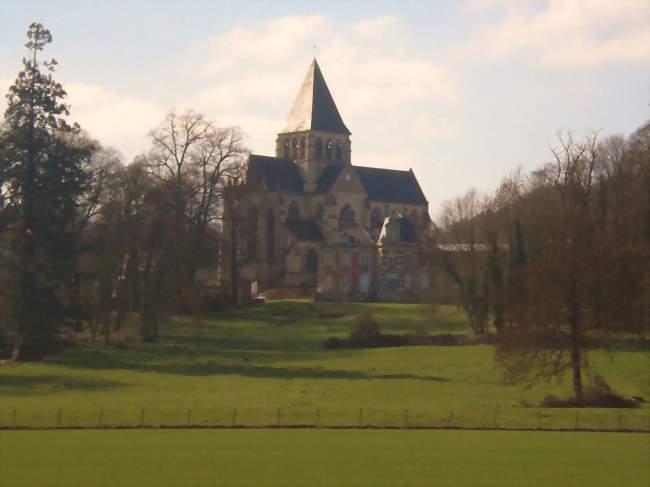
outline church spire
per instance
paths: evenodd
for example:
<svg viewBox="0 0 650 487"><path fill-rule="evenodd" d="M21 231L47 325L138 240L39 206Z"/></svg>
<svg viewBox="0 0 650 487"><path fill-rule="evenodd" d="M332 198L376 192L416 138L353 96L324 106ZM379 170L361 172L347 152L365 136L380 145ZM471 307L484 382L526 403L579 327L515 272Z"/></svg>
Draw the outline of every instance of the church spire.
<svg viewBox="0 0 650 487"><path fill-rule="evenodd" d="M344 123L328 88L316 59L314 59L308 70L288 117L284 128L281 133L288 133L314 130L347 135L351 135Z"/></svg>

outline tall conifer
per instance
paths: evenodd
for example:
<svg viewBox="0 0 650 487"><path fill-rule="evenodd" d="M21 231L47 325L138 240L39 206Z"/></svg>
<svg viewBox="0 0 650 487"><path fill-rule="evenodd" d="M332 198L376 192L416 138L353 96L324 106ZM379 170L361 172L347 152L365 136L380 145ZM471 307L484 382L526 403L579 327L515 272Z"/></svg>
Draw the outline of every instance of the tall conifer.
<svg viewBox="0 0 650 487"><path fill-rule="evenodd" d="M4 174L5 194L14 211L13 237L15 285L10 296L16 332L14 355L26 358L38 358L51 347L53 335L63 318L61 299L62 285L72 267L70 263L74 258L74 233L71 229L79 198L88 180L83 163L91 154L94 148L80 134L80 126L69 124L66 119L70 109L63 101L67 92L51 77L57 62L53 60L39 61L39 53L53 40L49 30L39 23L33 23L28 28L26 45L30 55L23 59L23 68L19 73L7 96L8 104L0 137L0 165Z"/></svg>

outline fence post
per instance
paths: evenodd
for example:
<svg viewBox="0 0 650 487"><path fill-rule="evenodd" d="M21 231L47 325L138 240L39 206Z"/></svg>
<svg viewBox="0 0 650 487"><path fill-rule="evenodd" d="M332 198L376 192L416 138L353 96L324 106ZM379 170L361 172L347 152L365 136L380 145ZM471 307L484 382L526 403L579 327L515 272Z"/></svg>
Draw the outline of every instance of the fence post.
<svg viewBox="0 0 650 487"><path fill-rule="evenodd" d="M360 426L362 425L363 417L363 408L360 408L358 422L358 426Z"/></svg>
<svg viewBox="0 0 650 487"><path fill-rule="evenodd" d="M145 412L145 410L146 409L142 408L140 413L140 417L139 426L143 426L144 422Z"/></svg>
<svg viewBox="0 0 650 487"><path fill-rule="evenodd" d="M62 412L61 408L58 409L57 418L57 426L60 427L61 427L62 417Z"/></svg>
<svg viewBox="0 0 650 487"><path fill-rule="evenodd" d="M316 410L315 421L315 425L318 426L320 421L320 408L317 408Z"/></svg>
<svg viewBox="0 0 650 487"><path fill-rule="evenodd" d="M98 420L98 425L101 426L103 422L103 408L100 408Z"/></svg>
<svg viewBox="0 0 650 487"><path fill-rule="evenodd" d="M190 426L191 426L191 417L192 411L190 407L187 412L187 425Z"/></svg>
<svg viewBox="0 0 650 487"><path fill-rule="evenodd" d="M579 412L576 412L575 421L575 425L574 429L578 429L579 427Z"/></svg>
<svg viewBox="0 0 650 487"><path fill-rule="evenodd" d="M233 408L232 422L232 426L235 426L237 421L237 407Z"/></svg>
<svg viewBox="0 0 650 487"><path fill-rule="evenodd" d="M279 408L277 409L276 426L280 426L281 422L281 408Z"/></svg>

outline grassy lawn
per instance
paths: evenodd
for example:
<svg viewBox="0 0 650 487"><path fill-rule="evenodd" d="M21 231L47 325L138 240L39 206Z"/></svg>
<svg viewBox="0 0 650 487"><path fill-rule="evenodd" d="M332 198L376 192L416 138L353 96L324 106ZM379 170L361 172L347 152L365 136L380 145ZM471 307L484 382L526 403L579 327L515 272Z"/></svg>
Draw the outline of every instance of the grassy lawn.
<svg viewBox="0 0 650 487"><path fill-rule="evenodd" d="M545 394L570 395L570 381L540 385L508 384L493 360L492 346L438 347L408 347L362 350L323 350L321 345L326 336L347 336L358 313L367 308L373 311L384 332L406 333L420 327L429 333L468 333L465 317L456 307L397 304L337 304L300 301L280 301L209 316L200 325L185 317L176 318L163 327L160 344L126 343L126 348L93 345L69 351L44 363L0 365L0 424L57 425L61 409L61 424L132 424L184 424L189 420L196 424L231 424L236 407L236 423L259 425L278 423L278 407L281 423L359 424L403 424L404 409L408 409L408 424L439 424L536 426L574 428L576 410L539 410L522 407L524 403L537 404ZM647 351L617 350L610 353L601 351L589 355L592 368L603 376L620 394L650 397L650 355ZM580 411L579 426L617 427L619 419L615 410ZM650 428L648 403L640 410L623 413L623 428ZM341 317L323 317L324 311L336 308L343 312Z"/></svg>
<svg viewBox="0 0 650 487"><path fill-rule="evenodd" d="M19 486L186 486L420 486L554 486L606 486L647 487L650 476L650 434L602 433L441 431L287 430L172 430L96 431L78 431L0 432L0 476L4 485Z"/></svg>

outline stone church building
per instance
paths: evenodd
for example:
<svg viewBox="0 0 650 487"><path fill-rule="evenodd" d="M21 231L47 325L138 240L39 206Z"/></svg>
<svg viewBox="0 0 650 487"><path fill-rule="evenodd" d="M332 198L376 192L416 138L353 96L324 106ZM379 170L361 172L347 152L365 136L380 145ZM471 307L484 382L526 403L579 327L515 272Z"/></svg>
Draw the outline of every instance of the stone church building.
<svg viewBox="0 0 650 487"><path fill-rule="evenodd" d="M243 292L263 292L270 289L293 288L327 299L415 301L428 290L429 280L421 265L424 243L430 228L427 201L412 170L392 170L353 165L350 135L326 84L318 64L314 59L309 69L287 118L284 129L277 136L275 157L250 154L245 180L240 187L237 218L240 236L236 245L237 274L226 270L232 260L225 250L223 276L227 279L237 275ZM233 219L226 204L224 235L228 235Z"/></svg>

